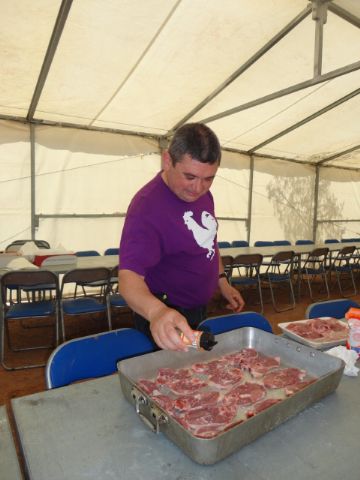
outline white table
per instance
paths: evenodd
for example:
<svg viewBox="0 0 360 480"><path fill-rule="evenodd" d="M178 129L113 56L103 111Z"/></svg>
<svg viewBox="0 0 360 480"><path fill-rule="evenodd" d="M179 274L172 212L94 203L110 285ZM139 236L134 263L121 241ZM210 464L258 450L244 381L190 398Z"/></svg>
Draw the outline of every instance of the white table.
<svg viewBox="0 0 360 480"><path fill-rule="evenodd" d="M21 480L22 478L21 472L15 447L8 418L7 415L5 406L0 406L0 478L3 480Z"/></svg>
<svg viewBox="0 0 360 480"><path fill-rule="evenodd" d="M359 441L360 435L359 395L360 389L360 378L344 377L336 391L236 453L213 466L202 466L193 462L164 436L152 433L135 414L134 407L123 398L117 375L88 381L62 388L14 399L12 405L30 480L106 480L110 479L135 480L226 480L358 480L360 469Z"/></svg>
<svg viewBox="0 0 360 480"><path fill-rule="evenodd" d="M111 268L119 264L119 259L118 255L102 255L100 256L76 257L76 262L70 264L66 264L52 265L51 264L40 267L40 269L49 270L57 274L62 274L67 272L73 269L80 268L87 268L102 267Z"/></svg>

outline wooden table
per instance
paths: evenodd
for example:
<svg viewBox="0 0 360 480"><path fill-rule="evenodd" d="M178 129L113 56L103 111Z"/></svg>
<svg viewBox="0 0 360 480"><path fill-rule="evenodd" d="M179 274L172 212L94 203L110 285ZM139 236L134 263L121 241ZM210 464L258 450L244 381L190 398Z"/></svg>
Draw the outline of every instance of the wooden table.
<svg viewBox="0 0 360 480"><path fill-rule="evenodd" d="M22 479L22 477L17 455L6 410L5 406L0 406L0 478L3 480L18 480Z"/></svg>
<svg viewBox="0 0 360 480"><path fill-rule="evenodd" d="M193 462L163 435L152 433L137 416L133 407L123 398L117 374L105 378L87 381L62 388L14 399L12 406L30 480L105 480L109 479L136 480L283 480L355 480L359 478L360 466L359 444L360 426L359 404L360 378L343 377L336 391L231 456L212 466L202 466Z"/></svg>

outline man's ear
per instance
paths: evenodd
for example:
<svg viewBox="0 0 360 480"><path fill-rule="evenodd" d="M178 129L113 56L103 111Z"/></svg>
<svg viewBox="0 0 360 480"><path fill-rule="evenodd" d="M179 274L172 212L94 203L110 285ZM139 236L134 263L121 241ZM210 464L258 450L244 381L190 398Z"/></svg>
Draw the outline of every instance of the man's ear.
<svg viewBox="0 0 360 480"><path fill-rule="evenodd" d="M168 150L164 150L162 154L162 169L165 171L169 170L172 164L172 161L169 153Z"/></svg>

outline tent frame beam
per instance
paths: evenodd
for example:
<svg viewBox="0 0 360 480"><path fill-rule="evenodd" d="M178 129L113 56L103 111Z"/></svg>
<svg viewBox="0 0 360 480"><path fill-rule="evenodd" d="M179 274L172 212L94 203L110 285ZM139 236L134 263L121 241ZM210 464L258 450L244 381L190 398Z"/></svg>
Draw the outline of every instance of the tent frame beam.
<svg viewBox="0 0 360 480"><path fill-rule="evenodd" d="M338 5L334 4L331 1L328 6L328 9L333 13L350 23L354 26L358 28L360 28L360 18L359 18Z"/></svg>
<svg viewBox="0 0 360 480"><path fill-rule="evenodd" d="M219 113L215 115L199 120L204 123L209 123L214 121L254 107L296 92L328 81L353 72L360 69L360 61L358 61L348 65L311 79L293 85L256 99L238 106Z"/></svg>
<svg viewBox="0 0 360 480"><path fill-rule="evenodd" d="M72 0L62 0L58 15L55 24L41 69L33 95L29 108L27 116L28 121L32 120L35 112L42 92L55 54L59 42L72 4Z"/></svg>
<svg viewBox="0 0 360 480"><path fill-rule="evenodd" d="M359 94L360 94L360 88L359 88L335 101L323 108L289 127L283 130L277 134L265 140L259 144L250 149L248 152L250 154L287 134L320 116L335 108L349 100Z"/></svg>
<svg viewBox="0 0 360 480"><path fill-rule="evenodd" d="M171 136L175 130L185 123L212 100L256 62L266 53L281 40L300 23L310 14L312 8L310 4L302 11L290 22L283 28L272 38L252 56L220 85L211 93L189 112L170 130L168 132L166 136Z"/></svg>

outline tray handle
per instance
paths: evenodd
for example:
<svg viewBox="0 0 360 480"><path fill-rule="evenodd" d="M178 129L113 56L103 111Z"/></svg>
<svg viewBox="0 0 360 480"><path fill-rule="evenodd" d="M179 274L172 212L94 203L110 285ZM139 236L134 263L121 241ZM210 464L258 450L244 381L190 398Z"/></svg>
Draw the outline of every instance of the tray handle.
<svg viewBox="0 0 360 480"><path fill-rule="evenodd" d="M157 407L153 404L149 405L149 401L147 397L141 392L134 387L133 387L131 391L131 395L135 402L135 408L136 412L140 418L144 423L149 428L155 433L160 433L160 425L167 424L169 420L167 416ZM140 406L142 405L149 406L150 412L150 419L145 415L141 411Z"/></svg>

